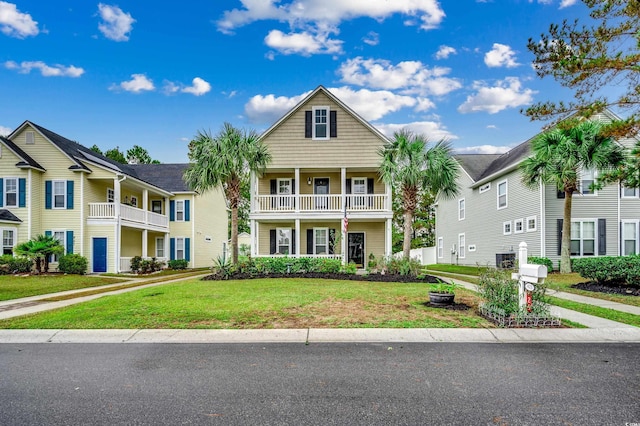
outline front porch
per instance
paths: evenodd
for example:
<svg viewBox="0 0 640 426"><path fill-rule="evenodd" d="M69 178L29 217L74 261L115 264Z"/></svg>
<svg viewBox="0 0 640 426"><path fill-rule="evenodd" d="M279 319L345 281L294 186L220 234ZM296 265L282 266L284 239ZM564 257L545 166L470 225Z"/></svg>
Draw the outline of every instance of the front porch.
<svg viewBox="0 0 640 426"><path fill-rule="evenodd" d="M142 227L169 229L169 216L120 203L110 202L101 202L99 203L89 203L89 212L88 219L99 220L114 220L120 217L123 225Z"/></svg>

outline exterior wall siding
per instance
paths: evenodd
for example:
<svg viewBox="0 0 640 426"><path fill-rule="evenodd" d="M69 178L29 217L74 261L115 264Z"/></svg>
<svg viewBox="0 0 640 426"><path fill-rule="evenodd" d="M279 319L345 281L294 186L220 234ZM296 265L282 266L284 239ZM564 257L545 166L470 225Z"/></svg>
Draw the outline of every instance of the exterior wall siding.
<svg viewBox="0 0 640 426"><path fill-rule="evenodd" d="M224 196L220 189L214 189L195 197L194 207L192 210L192 220L195 220L195 234L192 239L193 248L192 257L195 267L209 267L213 265L213 261L223 254L223 243L228 240L228 218Z"/></svg>

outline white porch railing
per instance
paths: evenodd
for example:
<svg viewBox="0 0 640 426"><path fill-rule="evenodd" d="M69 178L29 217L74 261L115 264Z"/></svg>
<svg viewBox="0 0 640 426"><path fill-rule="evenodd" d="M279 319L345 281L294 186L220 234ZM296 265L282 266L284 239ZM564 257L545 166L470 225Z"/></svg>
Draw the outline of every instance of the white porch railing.
<svg viewBox="0 0 640 426"><path fill-rule="evenodd" d="M120 271L123 272L130 272L131 270L131 263L132 257L121 257L119 260ZM159 262L164 262L166 267L166 264L168 260L168 259L164 257L159 257L155 260ZM152 259L151 258L151 257L143 257L143 259L148 260Z"/></svg>
<svg viewBox="0 0 640 426"><path fill-rule="evenodd" d="M120 214L122 219L133 222L163 227L168 227L169 221L167 216L148 211L138 208L123 204L120 204ZM116 214L115 203L89 203L89 218L94 219L116 219Z"/></svg>
<svg viewBox="0 0 640 426"><path fill-rule="evenodd" d="M338 259L342 259L342 254L302 254L298 255L294 254L285 255L279 254L261 255L259 254L253 257L270 257L274 258L278 257L301 258L315 258Z"/></svg>
<svg viewBox="0 0 640 426"><path fill-rule="evenodd" d="M299 211L304 212L338 212L343 211L342 195L338 194L318 195L301 195L297 196L293 195L261 195L257 196L257 201L256 208L258 212L291 212L296 211L296 197L299 202ZM355 195L349 194L344 198L346 199L347 211L385 211L390 210L387 194L377 194Z"/></svg>

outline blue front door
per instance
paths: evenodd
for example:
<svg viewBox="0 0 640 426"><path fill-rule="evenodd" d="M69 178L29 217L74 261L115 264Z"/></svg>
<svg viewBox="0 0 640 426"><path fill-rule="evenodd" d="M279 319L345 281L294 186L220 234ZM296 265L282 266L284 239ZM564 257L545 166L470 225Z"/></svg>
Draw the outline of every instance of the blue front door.
<svg viewBox="0 0 640 426"><path fill-rule="evenodd" d="M93 238L93 272L107 272L107 238Z"/></svg>

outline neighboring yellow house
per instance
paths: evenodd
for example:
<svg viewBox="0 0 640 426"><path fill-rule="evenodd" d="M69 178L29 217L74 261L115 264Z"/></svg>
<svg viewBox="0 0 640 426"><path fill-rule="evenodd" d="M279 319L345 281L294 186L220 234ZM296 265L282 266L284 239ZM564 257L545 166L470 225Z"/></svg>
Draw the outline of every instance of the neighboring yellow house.
<svg viewBox="0 0 640 426"><path fill-rule="evenodd" d="M389 142L386 137L323 87L319 86L310 94L261 135L261 139L267 146L273 159L263 176L253 175L251 181L251 248L253 257L281 255L296 257L322 257L339 258L346 262L353 262L360 267L365 266L370 253L377 257L392 255L392 220L391 189L378 179L378 170L381 160L379 150ZM345 230L345 216L348 223Z"/></svg>
<svg viewBox="0 0 640 426"><path fill-rule="evenodd" d="M2 231L3 253L10 253L16 245L40 234L52 235L60 240L67 252L84 255L89 260L89 272L120 272L130 270L130 261L133 256L155 257L159 260L187 259L190 267L212 266L212 260L222 253L227 236L227 211L223 194L218 189L199 194L188 189L181 176L188 164L124 165L113 161L36 124L26 121L6 138L0 137L0 227ZM52 267L57 267L54 257Z"/></svg>

